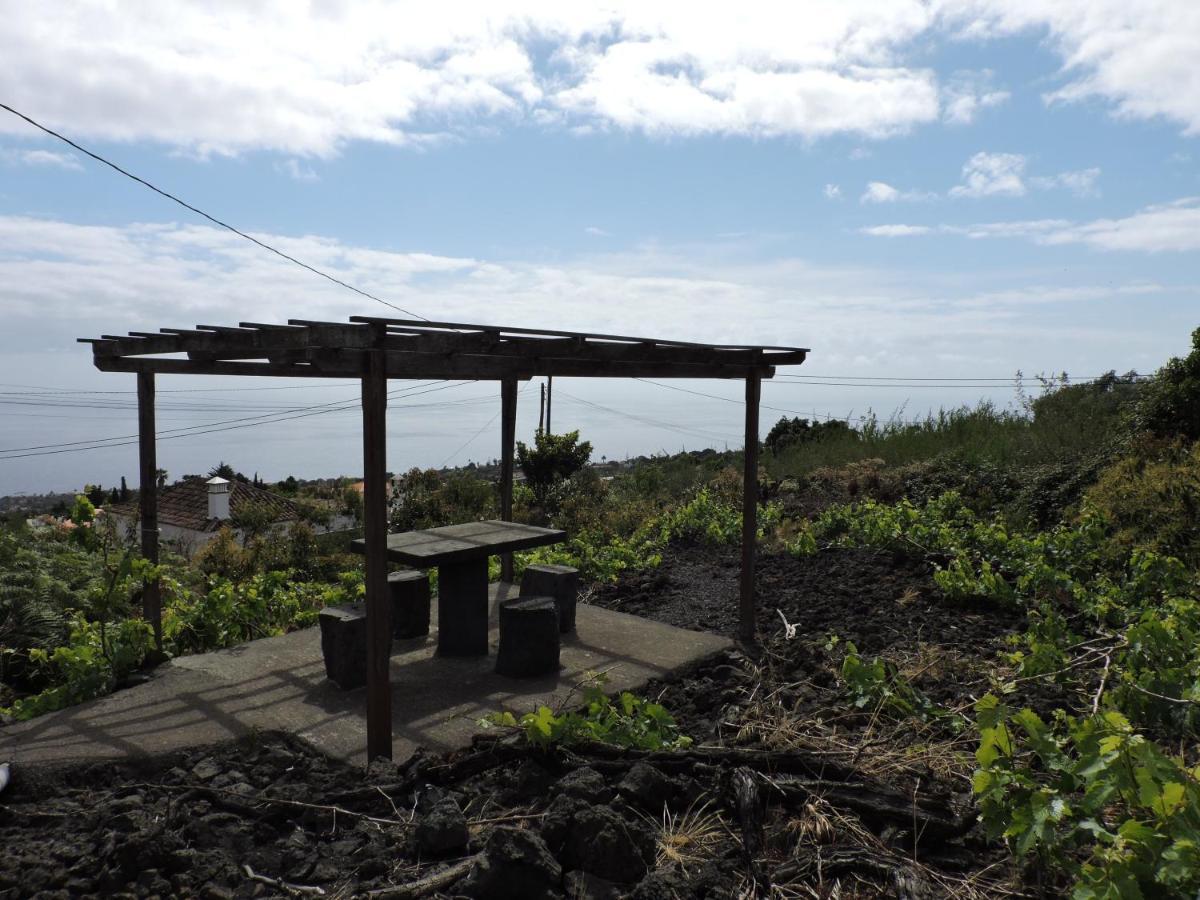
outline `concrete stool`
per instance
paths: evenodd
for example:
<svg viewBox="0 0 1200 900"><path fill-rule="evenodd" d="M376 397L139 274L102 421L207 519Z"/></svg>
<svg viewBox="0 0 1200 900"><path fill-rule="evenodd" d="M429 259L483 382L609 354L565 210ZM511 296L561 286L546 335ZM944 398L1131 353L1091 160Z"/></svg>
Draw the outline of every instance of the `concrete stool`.
<svg viewBox="0 0 1200 900"><path fill-rule="evenodd" d="M499 608L499 642L495 672L499 674L514 677L531 677L557 672L559 667L559 622L554 597L520 597L502 602Z"/></svg>
<svg viewBox="0 0 1200 900"><path fill-rule="evenodd" d="M550 596L554 598L558 612L560 632L565 634L575 630L576 604L579 581L579 573L577 569L562 565L540 564L527 566L523 574L520 592L520 596Z"/></svg>
<svg viewBox="0 0 1200 900"><path fill-rule="evenodd" d="M428 574L422 571L402 571L389 574L388 579L392 632L394 638L403 639L422 637L429 634L431 601L430 581Z"/></svg>
<svg viewBox="0 0 1200 900"><path fill-rule="evenodd" d="M321 632L321 644L327 677L345 691L362 686L366 681L367 620L363 602L343 606L323 608L318 615Z"/></svg>

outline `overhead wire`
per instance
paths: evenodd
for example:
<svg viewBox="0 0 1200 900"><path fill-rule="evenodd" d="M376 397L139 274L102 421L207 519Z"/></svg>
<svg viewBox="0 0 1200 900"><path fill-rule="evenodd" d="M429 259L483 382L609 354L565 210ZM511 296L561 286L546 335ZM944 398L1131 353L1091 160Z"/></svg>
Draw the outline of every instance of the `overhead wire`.
<svg viewBox="0 0 1200 900"><path fill-rule="evenodd" d="M247 417L209 425L225 425L226 427L191 426L156 432L156 440L170 440L273 424L318 415L357 409L358 401L346 405L343 401L334 401L345 405L322 404L314 407L309 411L292 415ZM130 440L117 437L25 448L14 448L0 451L0 460L24 458L127 446L137 443L137 435L129 435ZM405 398L461 386L474 382L470 381L419 391L412 391L398 396ZM27 449L39 452L16 452ZM391 392L388 397L395 397L397 392ZM411 404L399 404L406 407Z"/></svg>
<svg viewBox="0 0 1200 900"><path fill-rule="evenodd" d="M331 282L397 311L424 321L429 321L426 317L397 305L312 266L200 209L169 192L134 174L8 105L0 102L0 108L9 112L41 131L61 141L89 157L190 211L273 254Z"/></svg>

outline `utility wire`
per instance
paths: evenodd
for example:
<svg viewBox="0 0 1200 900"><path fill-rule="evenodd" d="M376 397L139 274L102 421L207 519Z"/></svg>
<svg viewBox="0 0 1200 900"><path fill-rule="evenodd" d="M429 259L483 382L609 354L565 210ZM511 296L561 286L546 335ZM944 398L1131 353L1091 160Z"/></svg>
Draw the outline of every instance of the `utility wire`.
<svg viewBox="0 0 1200 900"><path fill-rule="evenodd" d="M156 432L156 440L168 440L265 425L323 414L346 411L357 408L358 401L347 404L342 401L335 401L345 405L322 404L302 413L291 415L261 416L230 420L209 425L227 425L227 427L212 427L201 425L172 429ZM0 456L0 460L49 455L132 445L137 443L137 435L129 435L132 441L117 437L43 446L35 448L15 448L0 452L12 455ZM462 382L415 392L400 395L405 398L461 386L471 382ZM19 449L37 450L41 452L15 452ZM388 397L396 396L396 392L391 392ZM405 407L410 404L398 404ZM227 424L240 422L245 424ZM84 444L91 446L78 446Z"/></svg>
<svg viewBox="0 0 1200 900"><path fill-rule="evenodd" d="M430 321L425 317L385 300L314 267L246 233L173 195L90 150L6 104L0 102L0 107L45 133L63 142L89 157L185 208L218 226L231 232L278 256L351 291L402 313L426 321Z"/></svg>

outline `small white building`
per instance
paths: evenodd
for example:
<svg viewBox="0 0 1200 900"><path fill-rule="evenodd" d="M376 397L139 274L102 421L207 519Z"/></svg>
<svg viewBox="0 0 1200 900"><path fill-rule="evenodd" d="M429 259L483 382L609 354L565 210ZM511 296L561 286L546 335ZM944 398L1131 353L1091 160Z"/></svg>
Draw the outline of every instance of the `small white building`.
<svg viewBox="0 0 1200 900"><path fill-rule="evenodd" d="M297 506L289 499L246 483L215 477L206 480L197 476L158 490L158 522L161 541L175 544L183 554L190 555L214 537L223 526L229 526L240 539L245 535L232 523L238 516L261 511L268 520L272 529L286 527L301 519ZM134 502L108 507L105 514L113 519L119 532L131 539L136 537L140 512L138 504Z"/></svg>

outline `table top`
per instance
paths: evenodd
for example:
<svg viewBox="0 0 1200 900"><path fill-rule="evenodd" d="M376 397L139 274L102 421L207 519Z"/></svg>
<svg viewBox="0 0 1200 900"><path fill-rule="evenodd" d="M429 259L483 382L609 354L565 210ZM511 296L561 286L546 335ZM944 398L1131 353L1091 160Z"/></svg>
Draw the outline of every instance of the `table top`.
<svg viewBox="0 0 1200 900"><path fill-rule="evenodd" d="M566 531L510 522L488 520L387 535L387 553L389 560L417 567L428 567L487 558L492 555L522 550L565 541L567 537ZM352 550L365 554L365 538L352 541Z"/></svg>

